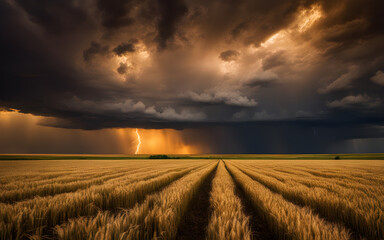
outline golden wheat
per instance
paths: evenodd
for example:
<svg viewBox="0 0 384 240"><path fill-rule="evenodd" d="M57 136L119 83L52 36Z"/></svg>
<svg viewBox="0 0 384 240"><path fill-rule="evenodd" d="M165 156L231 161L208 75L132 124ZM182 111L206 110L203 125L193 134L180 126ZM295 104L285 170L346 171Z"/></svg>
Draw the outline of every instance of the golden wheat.
<svg viewBox="0 0 384 240"><path fill-rule="evenodd" d="M375 201L378 201L378 203L382 208L384 205L379 203L384 202L384 186L376 184L370 183L370 185L360 183L360 180L353 181L347 180L349 181L341 180L336 178L332 178L332 179L308 175L301 174L294 171L289 173L285 172L277 171L273 169L264 169L253 166L249 169L255 173L259 173L276 179L283 183L291 185L296 186L301 184L311 188L323 188L340 196L341 197L349 199L357 196L361 198L369 198ZM246 169L250 166L243 166L242 169Z"/></svg>
<svg viewBox="0 0 384 240"><path fill-rule="evenodd" d="M204 180L213 170L217 164L215 163L194 172L175 182L162 191L148 196L143 203L126 212L115 215L108 212L100 212L95 218L82 218L74 220L63 226L55 228L60 239L141 239L173 239L176 237L178 226L191 200Z"/></svg>
<svg viewBox="0 0 384 240"><path fill-rule="evenodd" d="M302 208L287 201L280 195L272 192L261 184L253 180L227 161L226 162L228 169L234 177L239 183L250 198L254 207L258 210L260 215L274 233L281 239L309 239L324 240L345 239L349 239L349 232L341 226L329 223L321 219L308 208Z"/></svg>
<svg viewBox="0 0 384 240"><path fill-rule="evenodd" d="M226 160L225 164L216 160L120 160L96 161L92 160L18 161L0 161L0 240L29 239L174 239L183 219L188 219L189 206L198 204L191 201L203 191L202 185L217 165L217 170L212 181L212 189L209 199L212 211L207 226L200 226L207 229L205 238L209 240L230 239L252 239L252 234L247 214L251 214L260 226L278 239L300 239L309 240L350 239L350 233L356 238L361 237L368 239L383 239L384 215L384 161L302 160ZM251 202L252 211L244 213L242 201ZM241 200L235 193L239 186L245 193ZM256 230L255 235L263 234Z"/></svg>
<svg viewBox="0 0 384 240"><path fill-rule="evenodd" d="M100 209L113 209L132 206L137 201L143 199L145 195L160 188L181 177L190 171L201 166L201 163L196 166L190 167L186 169L177 171L171 171L174 169L169 169L160 173L148 174L139 173L136 175L143 175L141 178L135 175L129 176L124 180L116 181L112 181L105 184L91 187L87 189L71 193L58 194L52 197L37 198L27 201L18 203L14 205L0 204L0 217L3 223L0 227L0 231L9 233L8 237L3 239L19 239L26 231L38 235L42 235L44 228L52 227L65 221L72 217L96 214Z"/></svg>
<svg viewBox="0 0 384 240"><path fill-rule="evenodd" d="M315 211L327 218L344 223L355 231L370 239L384 239L384 215L382 203L373 198L369 198L365 195L361 195L350 193L348 196L347 193L340 197L340 193L335 193L323 188L315 187L311 187L298 183L281 182L275 178L267 176L261 174L243 167L241 170L253 179L259 182L274 191L280 194L285 198L297 204L311 207Z"/></svg>
<svg viewBox="0 0 384 240"><path fill-rule="evenodd" d="M224 166L223 162L220 162L214 179L213 180L210 200L213 210L207 230L207 240L240 240L238 239L247 240L251 240L251 232L249 224L249 218L244 213L240 199L235 194L235 185L230 175Z"/></svg>

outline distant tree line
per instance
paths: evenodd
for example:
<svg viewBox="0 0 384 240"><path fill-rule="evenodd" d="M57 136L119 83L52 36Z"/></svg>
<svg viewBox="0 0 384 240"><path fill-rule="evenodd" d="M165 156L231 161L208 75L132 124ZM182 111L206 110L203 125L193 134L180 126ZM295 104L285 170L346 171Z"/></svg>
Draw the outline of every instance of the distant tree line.
<svg viewBox="0 0 384 240"><path fill-rule="evenodd" d="M171 157L167 155L151 155L150 154L149 159L177 159L180 157Z"/></svg>

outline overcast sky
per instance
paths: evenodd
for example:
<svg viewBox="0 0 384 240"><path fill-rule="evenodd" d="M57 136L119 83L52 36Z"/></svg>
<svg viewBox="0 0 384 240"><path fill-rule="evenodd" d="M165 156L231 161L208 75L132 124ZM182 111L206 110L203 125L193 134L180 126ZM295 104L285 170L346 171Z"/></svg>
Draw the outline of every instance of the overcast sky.
<svg viewBox="0 0 384 240"><path fill-rule="evenodd" d="M167 129L180 145L197 146L204 152L233 153L384 152L384 144L384 27L384 0L291 0L237 0L114 0L2 0L0 4L0 107L4 112L13 109L40 117L36 125L52 132L68 130L75 135L104 134L116 128ZM59 147L45 147L37 130L33 141L40 143L38 152L89 152L99 152L98 145L91 143L80 150L70 144ZM26 142L15 148L0 146L0 152L25 152L30 143ZM13 134L8 126L8 135L2 134L0 143ZM123 152L115 148L110 148L104 152ZM165 141L174 141L168 136Z"/></svg>

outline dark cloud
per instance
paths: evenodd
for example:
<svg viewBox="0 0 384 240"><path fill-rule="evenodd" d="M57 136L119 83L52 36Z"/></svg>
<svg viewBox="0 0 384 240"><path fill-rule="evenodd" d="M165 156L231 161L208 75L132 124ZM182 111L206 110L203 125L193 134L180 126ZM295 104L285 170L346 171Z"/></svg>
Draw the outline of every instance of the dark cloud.
<svg viewBox="0 0 384 240"><path fill-rule="evenodd" d="M97 7L101 15L102 23L104 27L109 28L116 29L114 28L124 27L133 24L134 20L130 15L131 10L135 5L135 1L131 0L97 0Z"/></svg>
<svg viewBox="0 0 384 240"><path fill-rule="evenodd" d="M128 69L128 68L127 64L121 63L120 64L120 65L117 69L117 71L118 73L123 75L123 74L127 73Z"/></svg>
<svg viewBox="0 0 384 240"><path fill-rule="evenodd" d="M259 77L251 79L245 84L245 86L250 87L270 87L277 83L278 79L272 76L270 77Z"/></svg>
<svg viewBox="0 0 384 240"><path fill-rule="evenodd" d="M119 45L113 49L113 52L119 56L121 56L125 54L126 53L131 52L135 52L135 48L134 44L137 43L137 39L134 39L129 42L131 43L123 43Z"/></svg>
<svg viewBox="0 0 384 240"><path fill-rule="evenodd" d="M221 60L229 62L230 61L234 61L239 57L240 53L238 51L232 50L226 50L228 51L221 52L219 56Z"/></svg>
<svg viewBox="0 0 384 240"><path fill-rule="evenodd" d="M384 34L383 28L381 27L384 23L384 19L380 9L384 8L384 2L372 0L368 1L359 0L355 1L327 1L325 0L320 2L323 12L327 14L317 25L315 30L311 32L313 40L322 48L328 47L327 52L328 56L337 57L342 51L347 51L351 48L364 42ZM377 48L381 46L373 46Z"/></svg>
<svg viewBox="0 0 384 240"><path fill-rule="evenodd" d="M347 125L331 125L325 126L321 124L315 125L280 123L265 123L256 125L251 123L234 126L209 126L199 129L193 129L193 132L184 132L185 143L193 145L209 145L212 153L227 153L227 154L240 153L332 153L336 154L341 153L382 152L382 148L378 144L383 143L384 129L378 127L374 127ZM356 140L369 143L369 145L358 144Z"/></svg>
<svg viewBox="0 0 384 240"><path fill-rule="evenodd" d="M347 96L340 100L336 100L327 103L327 106L331 108L350 109L354 109L358 108L363 109L370 109L379 107L381 105L381 101L382 100L373 98L367 95L356 95L358 96L350 95L352 96Z"/></svg>
<svg viewBox="0 0 384 240"><path fill-rule="evenodd" d="M206 92L198 94L199 93L191 92L186 93L186 97L196 102L214 104L224 104L230 106L252 107L253 107L257 106L257 102L253 99L250 99L247 97L242 96L239 92L229 92L221 91L223 92L216 93L212 93Z"/></svg>
<svg viewBox="0 0 384 240"><path fill-rule="evenodd" d="M384 86L384 73L381 71L377 71L374 76L373 76L370 78L372 82L373 82L382 86Z"/></svg>
<svg viewBox="0 0 384 240"><path fill-rule="evenodd" d="M67 128L94 129L121 127L165 128L183 129L193 127L198 132L201 127L219 126L220 130L212 130L212 136L236 136L240 143L235 152L266 149L271 152L277 149L282 152L297 151L324 151L331 148L327 141L335 144L348 139L376 137L372 134L364 135L369 127L382 125L384 121L382 74L384 67L384 32L383 1L376 0L338 1L324 0L312 1L249 1L214 0L208 1L177 0L113 1L100 0L82 1L0 1L0 28L2 35L0 39L0 109L17 109L22 112L55 117L45 125ZM327 133L327 137L312 137L313 127ZM332 134L332 129L345 125L349 127ZM298 141L289 142L289 135L297 137ZM301 148L299 143L305 141L305 136L310 139Z"/></svg>
<svg viewBox="0 0 384 240"><path fill-rule="evenodd" d="M284 51L278 51L267 56L263 59L262 64L263 69L266 70L279 66L285 64L287 60L285 54L284 56Z"/></svg>
<svg viewBox="0 0 384 240"><path fill-rule="evenodd" d="M47 31L51 33L58 33L72 31L77 28L87 20L87 13L82 4L74 0L63 0L53 1L45 0L41 1L31 0L16 0L17 4L28 14L28 18L33 22L41 26Z"/></svg>
<svg viewBox="0 0 384 240"><path fill-rule="evenodd" d="M90 61L94 56L99 55L106 55L109 51L109 46L103 46L100 44L96 42L92 42L89 48L85 49L83 53L83 57L85 61ZM114 50L115 52L115 49Z"/></svg>
<svg viewBox="0 0 384 240"><path fill-rule="evenodd" d="M236 24L231 24L230 34L237 40L242 39L245 44L253 44L257 46L271 35L290 24L294 19L297 12L300 8L309 6L314 1L298 1L280 1L276 2L254 1L242 1L240 4L229 0L227 6L227 11L233 10L234 14L229 15L223 14L222 18L227 18L227 21L231 21Z"/></svg>
<svg viewBox="0 0 384 240"><path fill-rule="evenodd" d="M362 39L374 34L382 34L384 32L381 26L384 22L380 9L384 8L384 3L381 1L377 1L371 0L367 1L359 0L351 2L351 1L344 0L339 2L331 1L320 1L321 5L325 13L329 13L325 19L321 23L320 27L331 27L339 30L336 35L338 37L331 37L330 40L337 41L355 41L358 39ZM341 26L345 26L345 28L341 28Z"/></svg>
<svg viewBox="0 0 384 240"><path fill-rule="evenodd" d="M175 33L177 28L177 24L187 12L188 10L187 6L183 0L158 0L160 16L158 23L158 35L157 37L160 49L167 47L167 41L173 37Z"/></svg>

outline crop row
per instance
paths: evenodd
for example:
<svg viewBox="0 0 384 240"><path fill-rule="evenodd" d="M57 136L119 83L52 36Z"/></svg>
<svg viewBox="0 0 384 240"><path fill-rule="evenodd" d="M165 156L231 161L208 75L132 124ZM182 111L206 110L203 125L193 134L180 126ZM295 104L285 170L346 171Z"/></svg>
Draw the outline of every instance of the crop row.
<svg viewBox="0 0 384 240"><path fill-rule="evenodd" d="M134 171L140 169L144 168L138 168L136 169L115 169L103 170L83 171L79 171L74 173L66 174L58 177L39 180L20 180L1 185L1 190L13 190L29 188L35 188L44 185L64 183L68 183L76 181L83 181L114 174L121 173L121 172L130 173Z"/></svg>
<svg viewBox="0 0 384 240"><path fill-rule="evenodd" d="M31 169L32 173L20 175L15 175L6 176L2 177L3 182L8 182L0 185L2 190L13 190L17 188L33 187L45 184L62 183L67 183L73 181L83 180L90 179L94 177L105 176L106 174L113 173L125 172L129 173L151 169L153 169L153 163L147 161L143 161L138 164L134 161L132 161L120 166L113 163L108 167L95 167L90 169L84 168L77 169L73 170L64 169L60 167L60 170L53 173L50 171L36 174L36 170L40 171L42 170L35 169L39 166L35 166ZM181 163L174 162L168 163L163 166L169 168L174 166L176 167ZM158 167L162 168L161 161L159 161ZM194 164L189 162L184 163L187 164Z"/></svg>
<svg viewBox="0 0 384 240"><path fill-rule="evenodd" d="M89 187L90 188L72 193L61 194L51 197L41 198L43 199L36 198L29 201L23 202L13 205L0 204L0 225L1 239L20 239L26 232L41 236L47 229L64 222L73 217L93 215L100 210L105 210L130 207L138 201L142 200L146 194L153 192L188 173L194 169L201 167L202 164L199 165L182 170L169 169L165 171L142 176L141 178L134 175L130 176L124 181L114 181L107 184ZM139 173L137 175L141 175L144 173Z"/></svg>
<svg viewBox="0 0 384 240"><path fill-rule="evenodd" d="M259 217L263 219L267 224L271 231L280 239L314 239L318 240L349 239L350 233L344 228L338 225L327 222L320 218L307 207L301 207L286 200L280 195L272 192L262 184L256 181L255 181L232 164L227 161L226 166L234 178L249 197L254 207L258 212Z"/></svg>
<svg viewBox="0 0 384 240"><path fill-rule="evenodd" d="M231 177L225 167L223 162L220 162L214 179L213 180L210 200L212 211L207 229L207 240L239 240L237 239L247 240L251 240L251 231L249 223L249 218L245 215L241 201L235 194L235 185Z"/></svg>
<svg viewBox="0 0 384 240"><path fill-rule="evenodd" d="M96 217L76 219L62 226L55 228L60 239L144 239L175 239L178 227L182 218L186 211L188 206L201 185L206 178L213 170L217 165L212 163L211 164L184 177L173 183L162 191L146 197L145 201L141 204L137 204L134 208L118 214L114 214L109 212L100 212Z"/></svg>
<svg viewBox="0 0 384 240"><path fill-rule="evenodd" d="M4 186L5 184L24 183L26 179L30 183L37 181L46 180L50 180L54 181L63 177L67 177L73 175L79 175L79 173L112 172L130 170L149 167L153 166L153 162L148 160L141 160L139 165L136 161L115 161L111 160L103 161L66 160L56 161L41 161L33 161L33 164L29 163L31 161L21 162L17 164L28 166L21 168L22 174L14 172L13 171L0 177L0 186ZM167 161L167 166L180 164L176 161ZM162 162L160 159L156 165L160 166ZM190 163L192 161L186 161Z"/></svg>
<svg viewBox="0 0 384 240"><path fill-rule="evenodd" d="M148 175L148 171L151 172L155 171L147 168L137 168L139 169L127 170L119 170L112 173L105 173L102 175L94 175L89 180L89 177L84 180L83 181L81 177L76 180L73 177L69 178L73 180L66 183L59 183L55 182L42 184L38 185L31 185L27 183L25 187L19 187L15 189L11 190L0 190L0 202L11 203L17 201L29 199L38 196L45 196L77 191L78 190L87 188L94 185L100 185L109 180L122 180L120 177L126 178L128 176L135 173L139 173L139 175L136 174L135 177L139 177ZM166 172L172 167L167 165ZM155 170L159 172L159 169ZM188 165L182 166L187 167Z"/></svg>
<svg viewBox="0 0 384 240"><path fill-rule="evenodd" d="M356 232L370 239L384 239L384 212L383 214L381 203L374 199L356 195L349 195L349 197L342 197L338 194L319 187L309 187L303 184L295 183L289 184L289 181L285 182L281 182L275 178L261 174L243 167L242 166L241 171L253 179L275 192L282 195L286 199L298 205L311 207L315 212L328 219L342 223L354 230Z"/></svg>
<svg viewBox="0 0 384 240"><path fill-rule="evenodd" d="M384 214L382 176L377 175L383 170L355 162L345 164L349 172L342 171L342 166L338 161L328 168L325 162L305 162L228 160L224 161L166 161L117 163L119 167L114 165L97 168L80 169L72 171L66 176L51 177L56 173L48 173L38 178L33 172L26 174L32 177L33 182L22 185L23 177L13 183L6 178L2 179L10 189L0 190L0 200L11 202L18 201L12 204L0 203L0 239L42 239L46 238L73 239L176 239L183 218L188 219L191 205L199 206L193 199L205 190L210 176L214 176L209 198L204 194L204 198L210 203L209 219L208 224L200 227L206 229L206 240L235 239L249 240L261 235L254 232L261 229L276 239L344 240L361 237L365 239L384 239ZM245 212L244 202L250 203L247 209L253 208L252 212ZM252 223L248 214L252 214ZM254 224L261 224L260 229ZM363 176L367 171L367 179Z"/></svg>
<svg viewBox="0 0 384 240"><path fill-rule="evenodd" d="M22 188L11 190L4 190L0 191L0 202L11 203L17 201L24 200L32 198L36 196L44 196L53 195L61 193L72 192L80 189L84 189L89 187L93 185L99 185L103 183L108 180L124 176L128 173L122 172L105 176L93 178L89 180L79 181L75 181L68 183L58 183L44 184L39 186Z"/></svg>
<svg viewBox="0 0 384 240"><path fill-rule="evenodd" d="M346 198L348 199L357 197L366 199L369 198L373 201L378 203L375 207L379 206L383 209L384 205L380 204L384 201L384 186L373 184L368 185L357 182L351 181L346 181L334 178L333 179L318 177L297 173L293 171L289 173L277 171L270 169L256 168L258 167L250 165L248 166L246 165L242 168L248 168L254 172L274 178L281 182L292 185L296 186L301 184L314 189L321 188L325 189L336 194L340 197Z"/></svg>
<svg viewBox="0 0 384 240"><path fill-rule="evenodd" d="M377 193L381 193L381 195L384 195L384 187L382 184L358 177L344 178L339 178L335 177L331 178L326 177L318 176L318 174L312 174L306 171L295 170L289 169L262 169L267 173L271 175L277 176L288 176L295 177L295 179L306 179L312 182L316 182L318 181L323 182L327 182L332 183L332 186L337 185L346 188L359 190L360 191L369 194L372 192L374 196L377 196ZM349 170L352 171L354 170Z"/></svg>

